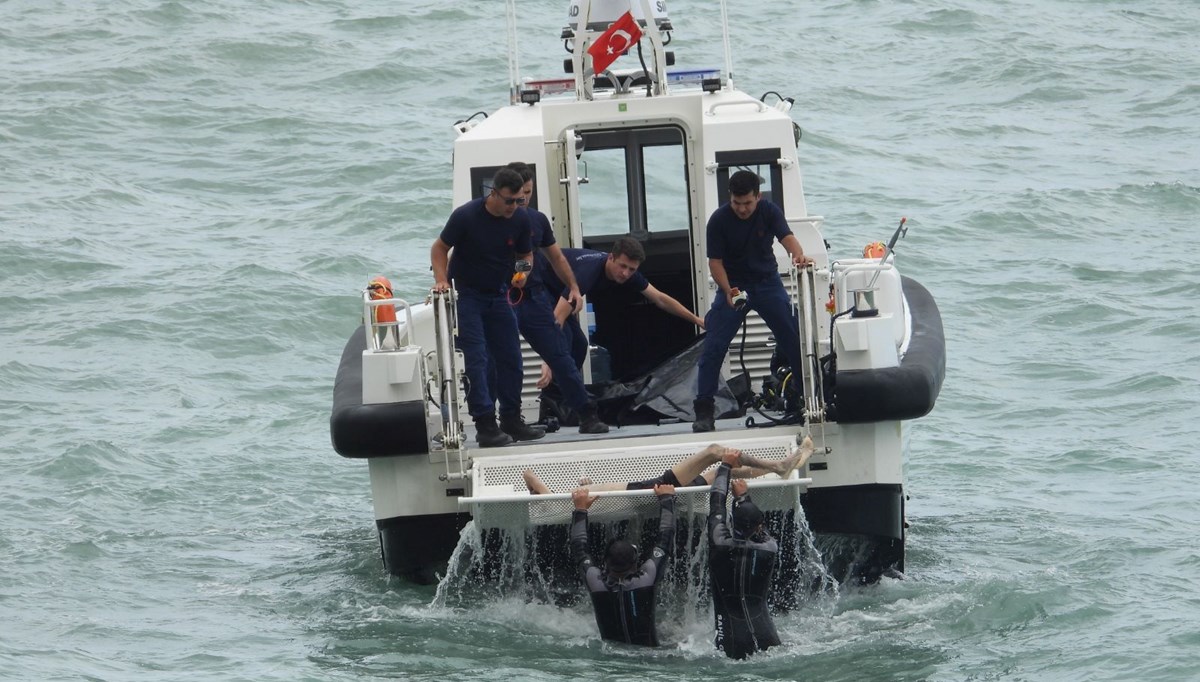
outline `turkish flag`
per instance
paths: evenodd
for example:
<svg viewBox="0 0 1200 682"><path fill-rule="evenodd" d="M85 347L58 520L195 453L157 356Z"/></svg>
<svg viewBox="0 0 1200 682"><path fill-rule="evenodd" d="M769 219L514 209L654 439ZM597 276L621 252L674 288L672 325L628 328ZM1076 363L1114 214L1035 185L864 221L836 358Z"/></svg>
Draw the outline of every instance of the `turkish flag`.
<svg viewBox="0 0 1200 682"><path fill-rule="evenodd" d="M602 73L614 61L640 40L642 32L631 12L627 11L604 32L597 39L588 49L593 61L593 72L597 74Z"/></svg>

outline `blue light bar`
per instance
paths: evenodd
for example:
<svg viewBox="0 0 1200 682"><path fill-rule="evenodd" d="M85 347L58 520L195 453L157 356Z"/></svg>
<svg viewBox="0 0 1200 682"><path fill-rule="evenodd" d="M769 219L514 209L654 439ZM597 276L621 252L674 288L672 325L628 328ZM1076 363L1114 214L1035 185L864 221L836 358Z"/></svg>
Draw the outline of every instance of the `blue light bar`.
<svg viewBox="0 0 1200 682"><path fill-rule="evenodd" d="M693 85L697 86L701 85L704 79L719 78L720 74L720 69L691 69L689 70L682 70L668 71L666 78L669 85Z"/></svg>

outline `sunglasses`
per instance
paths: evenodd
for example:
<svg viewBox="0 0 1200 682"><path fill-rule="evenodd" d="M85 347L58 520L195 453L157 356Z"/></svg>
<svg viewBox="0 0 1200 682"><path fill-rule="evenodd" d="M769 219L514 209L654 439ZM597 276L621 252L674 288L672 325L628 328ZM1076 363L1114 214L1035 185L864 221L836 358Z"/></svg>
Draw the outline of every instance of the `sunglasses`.
<svg viewBox="0 0 1200 682"><path fill-rule="evenodd" d="M496 190L492 190L492 193L503 201L506 206L519 205L517 206L524 205L527 200L523 197L510 197L506 198L501 196Z"/></svg>

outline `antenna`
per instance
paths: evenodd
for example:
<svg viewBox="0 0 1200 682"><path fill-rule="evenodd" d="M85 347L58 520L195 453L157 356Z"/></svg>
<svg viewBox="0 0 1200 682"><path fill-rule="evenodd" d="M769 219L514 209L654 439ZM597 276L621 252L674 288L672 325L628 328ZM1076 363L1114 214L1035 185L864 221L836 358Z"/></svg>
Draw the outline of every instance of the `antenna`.
<svg viewBox="0 0 1200 682"><path fill-rule="evenodd" d="M734 84L730 43L728 15L726 0L720 0L720 5L722 28L724 57L725 59L725 68L727 76L727 86L733 88Z"/></svg>
<svg viewBox="0 0 1200 682"><path fill-rule="evenodd" d="M887 244L884 252L880 259L880 262L872 278L866 288L869 290L873 288L878 277L881 272L889 254L893 252L894 247L900 237L906 236L908 230L905 226L907 218L902 217L898 226Z"/></svg>
<svg viewBox="0 0 1200 682"><path fill-rule="evenodd" d="M520 100L520 83L519 52L517 38L518 33L516 23L516 0L506 0L506 23L508 47L508 62L510 82L510 104L517 104Z"/></svg>

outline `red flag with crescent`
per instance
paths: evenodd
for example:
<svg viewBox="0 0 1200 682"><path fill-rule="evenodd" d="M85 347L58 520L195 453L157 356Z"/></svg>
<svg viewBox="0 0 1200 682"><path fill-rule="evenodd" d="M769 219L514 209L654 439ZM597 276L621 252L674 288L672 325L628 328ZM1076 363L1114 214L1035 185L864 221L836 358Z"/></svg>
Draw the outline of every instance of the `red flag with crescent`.
<svg viewBox="0 0 1200 682"><path fill-rule="evenodd" d="M593 72L597 74L602 73L614 61L640 40L642 32L631 12L627 11L620 17L603 33L597 39L588 49L593 61Z"/></svg>

